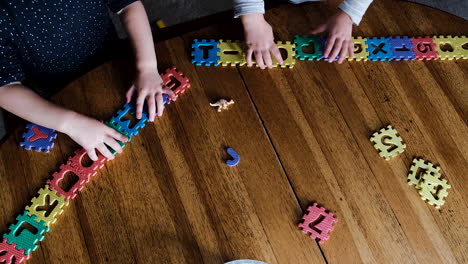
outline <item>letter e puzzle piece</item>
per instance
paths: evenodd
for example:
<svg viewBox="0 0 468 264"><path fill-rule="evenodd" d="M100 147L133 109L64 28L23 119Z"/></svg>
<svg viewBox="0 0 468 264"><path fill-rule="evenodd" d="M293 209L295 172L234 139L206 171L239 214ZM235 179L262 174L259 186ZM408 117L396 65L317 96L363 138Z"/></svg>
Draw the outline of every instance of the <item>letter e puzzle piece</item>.
<svg viewBox="0 0 468 264"><path fill-rule="evenodd" d="M413 38L411 41L413 45L413 49L416 53L415 58L419 60L434 60L438 58L438 53L436 49L436 45L433 41L433 37L416 37L418 38Z"/></svg>
<svg viewBox="0 0 468 264"><path fill-rule="evenodd" d="M193 58L191 62L199 66L204 65L210 66L211 65L218 66L220 58L218 55L219 51L219 41L213 40L214 39L208 40L203 39L200 41L196 39L192 45L192 51L191 55Z"/></svg>
<svg viewBox="0 0 468 264"><path fill-rule="evenodd" d="M393 59L398 61L403 60L416 60L415 56L416 52L413 49L413 45L411 42L412 39L405 36L401 37L397 36L398 37L390 37L388 41L392 47Z"/></svg>
<svg viewBox="0 0 468 264"><path fill-rule="evenodd" d="M441 175L439 166L436 166L430 162L423 159L414 158L408 174L407 179L409 185L415 185L416 188L419 188L419 184L422 178L422 175L426 173L430 173L430 174L440 178Z"/></svg>
<svg viewBox="0 0 468 264"><path fill-rule="evenodd" d="M468 39L464 36L459 37L457 36L454 37L450 36L434 36L433 40L436 45L436 49L438 53L438 57L443 60L447 59L451 60L456 59L468 59Z"/></svg>
<svg viewBox="0 0 468 264"><path fill-rule="evenodd" d="M401 153L403 153L406 147L406 144L404 144L402 138L399 136L397 131L390 125L385 128L383 128L379 131L374 133L370 139L371 142L374 143L374 148L378 151L380 156L386 160L390 160L391 158L396 156Z"/></svg>
<svg viewBox="0 0 468 264"><path fill-rule="evenodd" d="M58 196L55 190L51 190L47 184L45 187L39 190L39 196L34 198L30 201L32 202L31 206L25 206L29 216L35 215L37 221L44 221L46 226L49 226L56 222L56 217L63 213L63 208L68 205L68 201L67 203L64 196Z"/></svg>
<svg viewBox="0 0 468 264"><path fill-rule="evenodd" d="M45 152L47 153L51 151L49 150L55 146L53 141L57 136L55 130L40 126L36 124L30 123L26 125L26 132L22 136L24 140L19 145L28 150L33 149L38 152Z"/></svg>
<svg viewBox="0 0 468 264"><path fill-rule="evenodd" d="M163 84L173 91L176 97L172 100L176 100L177 96L185 92L186 89L190 88L190 83L188 78L184 76L184 74L178 71L177 68L173 67L174 68L167 69L164 74L160 74L163 81Z"/></svg>
<svg viewBox="0 0 468 264"><path fill-rule="evenodd" d="M439 179L436 175L432 175L426 172L423 175L421 180L419 184L419 193L422 200L427 200L428 203L434 206L438 209L445 204L445 199L448 195L448 189L452 188L447 182L447 180L443 180Z"/></svg>
<svg viewBox="0 0 468 264"><path fill-rule="evenodd" d="M30 258L30 255L27 255L23 252L26 250L22 249L18 250L15 243L10 243L10 245L5 237L2 242L0 244L0 263L9 264L18 264Z"/></svg>
<svg viewBox="0 0 468 264"><path fill-rule="evenodd" d="M18 215L16 219L18 223L10 225L9 229L10 231L8 234L4 234L4 238L6 238L8 243L15 243L18 250L24 249L24 254L29 255L31 251L37 250L37 242L44 240L44 233L49 231L51 229L47 226L46 226L44 221L37 221L34 215L28 217L28 212L24 211L22 215ZM32 232L24 227L25 224L31 226L35 229Z"/></svg>
<svg viewBox="0 0 468 264"><path fill-rule="evenodd" d="M304 214L302 221L298 226L302 229L302 233L303 232L311 235L309 236L315 239L318 239L320 244L322 244L329 239L329 234L334 228L334 223L338 221L334 216L333 213L327 212L324 207L319 207L316 202L313 205L308 207L308 214Z"/></svg>
<svg viewBox="0 0 468 264"><path fill-rule="evenodd" d="M393 55L392 48L389 42L389 38L379 37L372 37L367 39L366 43L368 47L367 46L367 51L369 54L368 59L374 61L382 61L391 60L393 59Z"/></svg>
<svg viewBox="0 0 468 264"><path fill-rule="evenodd" d="M218 54L220 58L219 63L223 66L235 66L237 65L242 66L246 64L245 53L245 46L244 42L227 40L226 41L220 40L219 48L220 50Z"/></svg>
<svg viewBox="0 0 468 264"><path fill-rule="evenodd" d="M366 45L367 38L357 37L353 37L354 49L354 56L355 57L351 58L347 54L346 59L349 61L355 60L358 61L367 61L368 59L369 54L367 51L368 46Z"/></svg>
<svg viewBox="0 0 468 264"><path fill-rule="evenodd" d="M301 60L318 60L322 58L323 52L323 42L320 37L316 36L303 36L295 35L294 39L295 49L296 52L295 57ZM307 52L303 50L307 47L312 50L311 52Z"/></svg>

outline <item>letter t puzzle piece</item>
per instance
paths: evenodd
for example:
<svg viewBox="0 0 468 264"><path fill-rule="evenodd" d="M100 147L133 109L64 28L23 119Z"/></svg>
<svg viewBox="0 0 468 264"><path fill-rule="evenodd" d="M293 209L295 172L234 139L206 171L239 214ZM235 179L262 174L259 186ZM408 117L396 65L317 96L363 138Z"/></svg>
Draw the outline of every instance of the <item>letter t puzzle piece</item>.
<svg viewBox="0 0 468 264"><path fill-rule="evenodd" d="M38 152L44 152L49 153L50 149L54 147L54 143L53 141L57 136L55 130L40 126L36 124L30 123L26 125L26 132L22 136L24 141L19 144L23 147L28 150L33 149Z"/></svg>
<svg viewBox="0 0 468 264"><path fill-rule="evenodd" d="M203 39L200 41L195 39L192 45L193 50L191 54L193 58L191 62L199 66L203 65L203 64L208 66L212 65L217 66L220 64L218 62L220 58L218 55L219 49L218 44L219 46L219 42L212 39L207 41L208 40Z"/></svg>
<svg viewBox="0 0 468 264"><path fill-rule="evenodd" d="M419 193L422 200L427 200L428 203L434 206L438 209L445 204L445 198L449 195L447 190L451 188L451 184L450 186L445 179L443 180L439 179L436 175L432 175L426 172L423 176L419 184Z"/></svg>
<svg viewBox="0 0 468 264"><path fill-rule="evenodd" d="M3 242L0 243L0 263L9 264L17 264L21 263L25 260L28 260L31 256L24 253L24 249L20 249L20 250L16 249L16 244L14 243L8 244L6 237L5 239L4 237Z"/></svg>
<svg viewBox="0 0 468 264"><path fill-rule="evenodd" d="M47 184L45 187L39 190L39 196L34 198L30 201L32 202L31 206L26 206L26 210L30 213L27 214L30 216L34 215L37 217L37 221L44 221L45 225L49 226L55 222L57 216L63 213L63 208L68 205L68 201L67 203L64 196L58 196L55 190L51 190ZM49 208L43 208L47 206Z"/></svg>
<svg viewBox="0 0 468 264"><path fill-rule="evenodd" d="M398 154L403 153L406 147L406 144L404 144L402 138L399 136L397 131L390 125L386 127L388 128L383 128L379 131L374 133L370 139L371 142L374 143L375 150L379 151L379 155L385 159L385 160L389 160L393 157L397 156Z"/></svg>
<svg viewBox="0 0 468 264"><path fill-rule="evenodd" d="M334 213L326 212L325 208L319 206L315 202L313 205L308 207L308 214L304 214L303 219L302 217L303 222L301 222L298 226L303 230L301 231L307 234L310 234L311 237L315 239L319 239L319 243L322 244L329 239L329 234L334 228L333 224L338 221L333 214Z"/></svg>

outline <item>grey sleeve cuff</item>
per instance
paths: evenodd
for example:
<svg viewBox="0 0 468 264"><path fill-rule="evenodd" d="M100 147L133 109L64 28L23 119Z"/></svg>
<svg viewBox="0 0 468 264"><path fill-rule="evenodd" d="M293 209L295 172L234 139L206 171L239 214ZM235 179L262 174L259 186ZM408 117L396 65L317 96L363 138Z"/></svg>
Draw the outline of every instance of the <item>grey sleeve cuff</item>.
<svg viewBox="0 0 468 264"><path fill-rule="evenodd" d="M361 21L363 16L368 8L372 2L372 0L345 0L340 4L339 8L350 16L354 24L358 25Z"/></svg>
<svg viewBox="0 0 468 264"><path fill-rule="evenodd" d="M265 13L264 2L263 0L234 0L234 17L237 18L242 15L256 13L263 14Z"/></svg>

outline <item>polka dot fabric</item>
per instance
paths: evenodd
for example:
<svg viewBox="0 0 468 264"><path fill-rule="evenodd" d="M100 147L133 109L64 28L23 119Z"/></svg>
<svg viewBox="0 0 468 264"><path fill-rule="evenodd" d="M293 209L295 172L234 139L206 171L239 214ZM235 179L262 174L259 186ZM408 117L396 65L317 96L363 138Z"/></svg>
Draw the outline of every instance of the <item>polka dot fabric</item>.
<svg viewBox="0 0 468 264"><path fill-rule="evenodd" d="M137 0L5 0L1 0L0 5L0 87L13 82L22 81L26 79L51 80L76 72L84 65L88 63L108 45L117 40L114 27L109 15L108 7L115 13Z"/></svg>

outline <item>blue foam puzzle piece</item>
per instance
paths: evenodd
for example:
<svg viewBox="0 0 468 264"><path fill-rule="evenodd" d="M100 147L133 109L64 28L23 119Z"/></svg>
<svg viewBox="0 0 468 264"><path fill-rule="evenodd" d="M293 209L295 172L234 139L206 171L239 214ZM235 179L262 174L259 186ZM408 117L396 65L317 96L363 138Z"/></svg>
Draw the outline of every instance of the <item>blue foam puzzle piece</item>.
<svg viewBox="0 0 468 264"><path fill-rule="evenodd" d="M325 49L327 42L327 38L326 38L322 36L320 39L322 44L323 50L324 53ZM327 58L322 55L320 58L320 60L324 60L328 61L328 56ZM333 60L333 62L337 61L339 59L339 55L337 55Z"/></svg>
<svg viewBox="0 0 468 264"><path fill-rule="evenodd" d="M47 128L33 123L26 124L26 132L22 134L23 140L20 144L20 146L28 150L34 150L38 152L44 152L48 153L54 146L53 140L57 137L57 133L52 129ZM48 136L45 138L40 138L33 141L30 141L32 137L37 134L33 131L36 129Z"/></svg>
<svg viewBox="0 0 468 264"><path fill-rule="evenodd" d="M170 104L171 102L171 100L170 100L168 95L167 94L163 94L163 98L164 104Z"/></svg>
<svg viewBox="0 0 468 264"><path fill-rule="evenodd" d="M208 41L204 39L200 40L195 39L192 45L193 52L192 50L191 56L193 57L192 62L193 63L199 66L204 65L210 66L211 65L218 66L219 64L220 56L218 56L219 51L220 53L219 44L220 42L212 39ZM203 49L199 47L209 47L212 46L212 49ZM208 53L206 57L204 56L206 51Z"/></svg>
<svg viewBox="0 0 468 264"><path fill-rule="evenodd" d="M109 123L112 127L130 138L133 136L138 135L140 129L145 127L145 122L149 121L148 116L144 111L142 114L142 118L132 127L130 127L130 120L122 120L125 115L129 113L133 115L136 111L134 104L125 104L123 109L118 111L116 116L112 117Z"/></svg>
<svg viewBox="0 0 468 264"><path fill-rule="evenodd" d="M4 234L3 238L7 238L7 243L11 244L13 243L17 244L15 248L19 250L24 249L26 255L29 255L31 251L37 250L37 242L44 240L44 233L49 231L50 227L45 225L47 224L43 221L36 221L36 215L28 216L28 211L24 211L22 215L18 215L16 219L18 223L10 225L9 230L11 231L7 234ZM20 229L23 223L27 223L32 226L37 230L34 234L27 229L22 229L18 236L15 235Z"/></svg>
<svg viewBox="0 0 468 264"><path fill-rule="evenodd" d="M369 53L368 60L377 61L393 60L393 54L391 45L389 42L389 38L379 37L373 37L371 38L367 38L366 43L368 47L367 48L367 52Z"/></svg>
<svg viewBox="0 0 468 264"><path fill-rule="evenodd" d="M239 163L240 159L240 157L235 150L231 148L227 148L227 153L233 158L230 160L226 160L226 164L229 166L235 166Z"/></svg>
<svg viewBox="0 0 468 264"><path fill-rule="evenodd" d="M408 38L407 36L399 37L390 37L388 41L391 46L392 51L393 55L393 59L398 61L401 60L413 60L417 59L415 57L416 53L413 49L412 38Z"/></svg>

